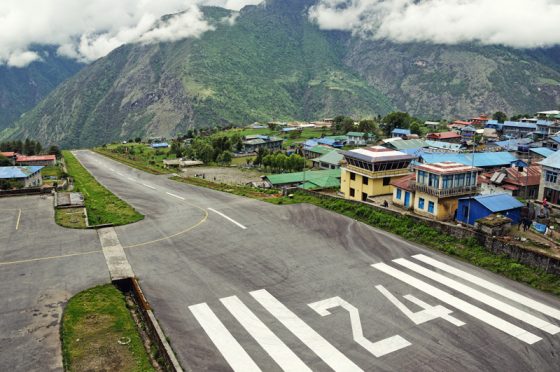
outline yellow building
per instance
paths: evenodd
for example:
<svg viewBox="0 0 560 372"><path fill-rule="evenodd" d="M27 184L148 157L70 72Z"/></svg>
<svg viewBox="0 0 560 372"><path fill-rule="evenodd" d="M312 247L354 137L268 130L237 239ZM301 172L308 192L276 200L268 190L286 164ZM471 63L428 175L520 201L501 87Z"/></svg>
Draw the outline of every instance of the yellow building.
<svg viewBox="0 0 560 372"><path fill-rule="evenodd" d="M477 194L478 190L477 179L480 169L453 162L442 162L431 164L423 164L415 167L415 179L411 179L407 184L397 182L393 182L393 203L413 209L416 214L440 220L453 220L458 206L458 200L463 197Z"/></svg>
<svg viewBox="0 0 560 372"><path fill-rule="evenodd" d="M368 197L372 197L392 194L391 182L409 174L409 167L415 157L401 152L385 148L385 147L376 146L369 148L352 150L343 153L344 159L341 169L341 193L343 193L346 199L350 199L360 201L366 201Z"/></svg>

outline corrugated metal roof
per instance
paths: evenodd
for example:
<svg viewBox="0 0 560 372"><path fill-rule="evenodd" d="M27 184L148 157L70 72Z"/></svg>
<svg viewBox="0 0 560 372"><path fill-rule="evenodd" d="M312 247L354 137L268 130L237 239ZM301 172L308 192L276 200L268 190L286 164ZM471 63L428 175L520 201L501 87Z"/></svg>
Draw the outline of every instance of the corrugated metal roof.
<svg viewBox="0 0 560 372"><path fill-rule="evenodd" d="M340 178L332 176L323 176L325 177L320 177L312 179L313 180L308 181L299 187L306 189L311 190L333 188L340 188Z"/></svg>
<svg viewBox="0 0 560 372"><path fill-rule="evenodd" d="M538 163L544 166L548 166L548 167L560 169L560 152L557 151L541 161Z"/></svg>
<svg viewBox="0 0 560 372"><path fill-rule="evenodd" d="M312 181L317 178L326 177L331 176L340 178L341 174L341 169L336 169L332 170L312 171L291 173L277 174L265 176L272 185L277 185L292 184L305 181Z"/></svg>
<svg viewBox="0 0 560 372"><path fill-rule="evenodd" d="M496 145L501 147L507 150L514 150L516 151L519 145L524 145L532 143L534 141L530 138L522 138L520 139L514 139L503 141L499 141L495 142Z"/></svg>
<svg viewBox="0 0 560 372"><path fill-rule="evenodd" d="M508 152L487 152L485 153L464 153L460 154L450 153L423 153L421 156L424 162L429 164L443 162L456 162L467 165L472 165L476 167L493 167L508 166L513 162L517 160L515 156Z"/></svg>
<svg viewBox="0 0 560 372"><path fill-rule="evenodd" d="M391 143L386 144L386 146L393 147L397 150L412 149L426 147L428 146L424 140L414 139L410 139L412 140L400 140L389 142Z"/></svg>
<svg viewBox="0 0 560 372"><path fill-rule="evenodd" d="M455 151L459 151L461 149L462 145L460 144L437 141L435 141L425 140L426 144L430 147L438 149L443 149Z"/></svg>
<svg viewBox="0 0 560 372"><path fill-rule="evenodd" d="M0 179L18 179L27 178L35 173L40 171L44 167L40 166L11 166L9 167L0 167Z"/></svg>
<svg viewBox="0 0 560 372"><path fill-rule="evenodd" d="M535 153L546 158L547 157L555 153L555 151L545 147L541 147L537 148L530 148L530 152L531 152Z"/></svg>
<svg viewBox="0 0 560 372"><path fill-rule="evenodd" d="M344 156L340 153L338 151L334 150L319 157L315 159L313 159L313 162L321 162L335 165L339 165L342 160L343 160Z"/></svg>
<svg viewBox="0 0 560 372"><path fill-rule="evenodd" d="M516 122L510 121L506 121L505 123L504 121L503 127L519 128L532 129L537 129L537 125L533 123Z"/></svg>
<svg viewBox="0 0 560 372"><path fill-rule="evenodd" d="M408 129L404 129L396 128L390 133L395 134L410 135L411 133L412 132Z"/></svg>
<svg viewBox="0 0 560 372"><path fill-rule="evenodd" d="M333 149L331 148L319 145L317 145L313 147L308 149L307 150L311 152L318 153L323 155L333 151Z"/></svg>
<svg viewBox="0 0 560 372"><path fill-rule="evenodd" d="M525 206L515 198L510 195L505 193L498 194L483 195L472 198L494 213L505 211L518 208ZM467 200L470 198L463 198L460 200Z"/></svg>

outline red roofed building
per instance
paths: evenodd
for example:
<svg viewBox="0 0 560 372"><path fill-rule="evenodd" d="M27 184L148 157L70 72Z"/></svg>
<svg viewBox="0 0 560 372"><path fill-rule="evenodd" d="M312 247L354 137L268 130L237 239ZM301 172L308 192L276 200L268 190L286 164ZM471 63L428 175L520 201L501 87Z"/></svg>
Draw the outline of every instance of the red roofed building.
<svg viewBox="0 0 560 372"><path fill-rule="evenodd" d="M56 155L43 155L31 156L17 155L16 160L16 164L22 166L47 166L56 165Z"/></svg>
<svg viewBox="0 0 560 372"><path fill-rule="evenodd" d="M455 129L460 130L465 127L467 126L471 126L472 124L472 122L471 121L467 121L457 120L453 122L449 124L448 123L448 128L451 129Z"/></svg>
<svg viewBox="0 0 560 372"><path fill-rule="evenodd" d="M481 185L481 193L485 195L497 193L507 193L515 197L520 197L526 199L537 199L541 179L542 171L541 166L535 165L527 167L518 167L504 168L498 171L483 174L478 178Z"/></svg>
<svg viewBox="0 0 560 372"><path fill-rule="evenodd" d="M451 131L447 132L433 133L431 133L426 136L427 140L438 141L442 142L455 143L460 143L461 141L461 135L455 132Z"/></svg>
<svg viewBox="0 0 560 372"><path fill-rule="evenodd" d="M471 119L471 125L477 127L484 127L490 119L490 117L486 115L480 115L479 117Z"/></svg>

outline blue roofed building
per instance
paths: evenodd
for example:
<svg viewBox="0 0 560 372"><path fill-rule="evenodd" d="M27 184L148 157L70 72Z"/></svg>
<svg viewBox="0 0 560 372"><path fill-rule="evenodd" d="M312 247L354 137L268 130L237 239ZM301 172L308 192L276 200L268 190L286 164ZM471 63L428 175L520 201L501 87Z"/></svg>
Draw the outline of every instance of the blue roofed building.
<svg viewBox="0 0 560 372"><path fill-rule="evenodd" d="M533 143L533 140L530 138L517 138L513 139L502 141L495 142L494 144L498 146L507 151L518 151L519 147L520 146L527 145Z"/></svg>
<svg viewBox="0 0 560 372"><path fill-rule="evenodd" d="M152 143L151 146L152 148L157 149L168 148L169 146L170 145L166 142L159 142L157 143Z"/></svg>
<svg viewBox="0 0 560 372"><path fill-rule="evenodd" d="M559 149L560 145L560 136L552 136L544 140L543 141L543 147L546 147L551 149L555 151Z"/></svg>
<svg viewBox="0 0 560 372"><path fill-rule="evenodd" d="M44 166L11 166L7 167L0 167L0 188L9 189L13 188L15 186L26 188L35 187L40 187L42 184L41 170Z"/></svg>
<svg viewBox="0 0 560 372"><path fill-rule="evenodd" d="M406 137L411 135L411 131L408 129L395 128L391 133L393 138L401 137L400 138Z"/></svg>
<svg viewBox="0 0 560 372"><path fill-rule="evenodd" d="M505 121L502 127L502 132L504 136L508 136L512 138L518 138L527 136L529 133L533 133L537 131L537 124L535 123L516 122L510 121Z"/></svg>
<svg viewBox="0 0 560 372"><path fill-rule="evenodd" d="M510 167L513 162L517 161L517 158L512 154L508 152L496 152L474 153L434 153L422 152L419 157L421 163L428 164L447 162L455 162L467 165L471 165L478 168L488 169L492 169L504 167Z"/></svg>
<svg viewBox="0 0 560 372"><path fill-rule="evenodd" d="M536 160L534 159L541 160L555 153L555 151L549 148L545 147L538 147L536 148L529 148L530 153L531 155L531 159Z"/></svg>
<svg viewBox="0 0 560 372"><path fill-rule="evenodd" d="M524 205L511 195L504 193L499 194L483 195L479 196L459 199L459 201L456 218L457 221L470 225L474 225L477 220L487 217L493 214L500 214L509 218L513 221L514 224L518 224L521 219L521 209Z"/></svg>

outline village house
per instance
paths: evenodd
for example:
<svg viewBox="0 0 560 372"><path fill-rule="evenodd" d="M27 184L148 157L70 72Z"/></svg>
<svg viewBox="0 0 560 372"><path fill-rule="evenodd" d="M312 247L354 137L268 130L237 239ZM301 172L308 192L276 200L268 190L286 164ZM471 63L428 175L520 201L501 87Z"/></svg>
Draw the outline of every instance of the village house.
<svg viewBox="0 0 560 372"><path fill-rule="evenodd" d="M490 119L490 117L486 115L481 115L478 117L474 118L470 120L472 126L480 128L483 128L487 123Z"/></svg>
<svg viewBox="0 0 560 372"><path fill-rule="evenodd" d="M543 147L546 147L555 151L559 149L560 143L560 136L552 136L545 139L542 142Z"/></svg>
<svg viewBox="0 0 560 372"><path fill-rule="evenodd" d="M425 165L415 165L415 176L410 178L408 185L398 181L392 183L393 187L393 203L408 208L412 208L416 214L435 219L444 221L453 219L457 209L459 198L469 195L474 195L478 192L477 177L480 169L474 167L452 162L444 162Z"/></svg>
<svg viewBox="0 0 560 372"><path fill-rule="evenodd" d="M462 141L466 142L473 141L475 137L476 133L476 128L475 128L471 126L466 126L461 129L461 137Z"/></svg>
<svg viewBox="0 0 560 372"><path fill-rule="evenodd" d="M392 138L396 138L398 137L402 138L411 135L411 131L408 129L404 129L396 128L390 133L392 134Z"/></svg>
<svg viewBox="0 0 560 372"><path fill-rule="evenodd" d="M340 189L340 176L341 174L339 169L334 170L323 170L288 173L268 175L264 177L264 181L267 187L274 188L285 188L300 187L309 190L334 189Z"/></svg>
<svg viewBox="0 0 560 372"><path fill-rule="evenodd" d="M512 164L518 160L514 155L509 152L492 152L470 153L433 153L423 152L419 154L419 162L426 164L430 164L444 162L456 162L465 165L470 165L475 167L484 169L488 171L498 169L504 167L511 167Z"/></svg>
<svg viewBox="0 0 560 372"><path fill-rule="evenodd" d="M501 194L482 195L473 197L463 198L459 200L456 221L470 225L474 225L477 220L482 219L494 214L499 214L511 219L514 224L518 224L521 219L521 209L524 205L511 195L503 193Z"/></svg>
<svg viewBox="0 0 560 372"><path fill-rule="evenodd" d="M283 139L278 137L262 135L250 135L246 136L242 142L242 152L247 153L252 153L256 152L260 149L265 149L274 151L282 149Z"/></svg>
<svg viewBox="0 0 560 372"><path fill-rule="evenodd" d="M39 155L31 156L17 155L15 163L20 166L51 166L56 165L57 160L55 155Z"/></svg>
<svg viewBox="0 0 560 372"><path fill-rule="evenodd" d="M340 164L344 157L338 150L333 150L319 157L312 160L314 168L325 169L340 169Z"/></svg>
<svg viewBox="0 0 560 372"><path fill-rule="evenodd" d="M560 152L556 152L538 163L542 166L542 171L539 190L539 194L538 198L542 200L546 198L548 202L558 205L560 201Z"/></svg>
<svg viewBox="0 0 560 372"><path fill-rule="evenodd" d="M479 178L479 182L481 186L480 194L485 195L500 193L506 193L513 196L528 199L534 199L538 197L539 188L541 179L541 167L536 165L525 167L513 166L509 168L503 168L497 171L482 174Z"/></svg>
<svg viewBox="0 0 560 372"><path fill-rule="evenodd" d="M306 141L303 148L302 147L302 152L303 156L307 159L315 159L320 157L328 153L333 151L333 148L327 146L319 145L314 141Z"/></svg>
<svg viewBox="0 0 560 372"><path fill-rule="evenodd" d="M457 120L447 125L448 129L452 130L456 130L461 131L464 127L471 126L472 124L472 122L468 121Z"/></svg>
<svg viewBox="0 0 560 372"><path fill-rule="evenodd" d="M555 153L555 151L549 148L545 147L530 147L529 150L529 155L532 160L536 162L538 162L546 158Z"/></svg>
<svg viewBox="0 0 560 372"><path fill-rule="evenodd" d="M441 142L460 143L462 138L460 134L457 133L452 131L447 131L449 132L431 133L426 136L427 141L428 140L437 141Z"/></svg>
<svg viewBox="0 0 560 372"><path fill-rule="evenodd" d="M26 188L39 187L42 185L42 181L41 170L44 166L11 166L7 167L0 167L0 183L4 186L10 186L14 184L20 184L21 188Z"/></svg>
<svg viewBox="0 0 560 372"><path fill-rule="evenodd" d="M14 152L0 152L0 154L9 160L10 160L12 165L15 165L16 159L18 154Z"/></svg>
<svg viewBox="0 0 560 372"><path fill-rule="evenodd" d="M404 153L378 146L368 148L351 150L343 153L344 159L341 168L341 192L345 198L360 201L366 201L370 197L391 194L391 182L409 174L409 167L415 157Z"/></svg>
<svg viewBox="0 0 560 372"><path fill-rule="evenodd" d="M362 132L349 132L346 134L347 140L347 145L352 146L364 146L375 137L371 134L369 134Z"/></svg>

